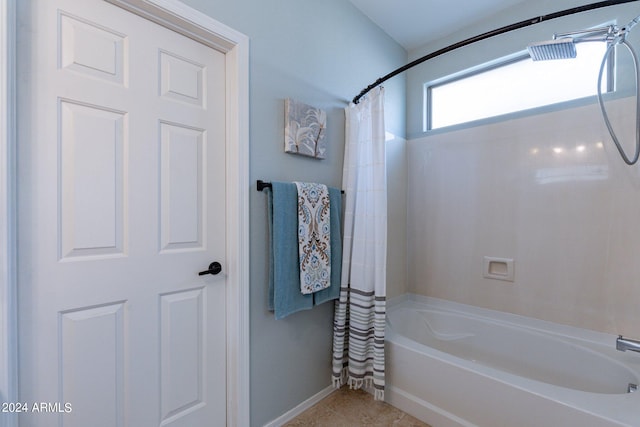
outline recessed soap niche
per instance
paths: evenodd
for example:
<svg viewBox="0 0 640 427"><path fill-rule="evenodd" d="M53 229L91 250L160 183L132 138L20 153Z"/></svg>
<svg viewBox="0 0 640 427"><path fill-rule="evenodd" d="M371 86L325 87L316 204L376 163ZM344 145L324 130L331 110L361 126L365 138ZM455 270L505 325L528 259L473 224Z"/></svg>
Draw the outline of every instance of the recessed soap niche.
<svg viewBox="0 0 640 427"><path fill-rule="evenodd" d="M513 282L514 280L514 260L511 258L502 258L485 256L483 264L483 277L491 279Z"/></svg>

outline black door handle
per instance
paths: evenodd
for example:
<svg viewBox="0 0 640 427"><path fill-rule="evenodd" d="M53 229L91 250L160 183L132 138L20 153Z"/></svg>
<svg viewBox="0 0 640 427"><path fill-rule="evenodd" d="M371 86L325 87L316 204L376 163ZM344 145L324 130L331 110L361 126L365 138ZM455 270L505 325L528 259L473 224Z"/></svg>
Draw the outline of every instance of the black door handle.
<svg viewBox="0 0 640 427"><path fill-rule="evenodd" d="M200 276L208 274L216 275L220 273L222 271L222 267L220 263L218 262L212 262L209 266L208 270L202 271L198 273Z"/></svg>

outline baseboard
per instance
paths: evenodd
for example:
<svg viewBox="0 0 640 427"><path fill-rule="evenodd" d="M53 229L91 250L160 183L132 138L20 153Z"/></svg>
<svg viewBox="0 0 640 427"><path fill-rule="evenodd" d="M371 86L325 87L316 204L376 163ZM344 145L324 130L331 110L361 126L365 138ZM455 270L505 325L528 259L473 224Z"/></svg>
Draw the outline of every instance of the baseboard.
<svg viewBox="0 0 640 427"><path fill-rule="evenodd" d="M395 407L430 425L440 427L479 427L454 415L449 412L427 402L396 387L387 384L385 392L385 401Z"/></svg>
<svg viewBox="0 0 640 427"><path fill-rule="evenodd" d="M332 386L328 386L328 387L322 390L318 393L309 398L277 418L271 421L264 425L264 427L279 427L291 420L323 399L328 396L333 392L339 390Z"/></svg>

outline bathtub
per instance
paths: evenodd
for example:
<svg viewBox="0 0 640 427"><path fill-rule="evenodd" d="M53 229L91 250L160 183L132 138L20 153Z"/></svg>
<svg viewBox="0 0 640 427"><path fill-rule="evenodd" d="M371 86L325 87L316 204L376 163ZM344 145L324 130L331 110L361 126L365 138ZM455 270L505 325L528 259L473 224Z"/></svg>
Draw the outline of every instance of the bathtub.
<svg viewBox="0 0 640 427"><path fill-rule="evenodd" d="M434 427L464 426L497 427L587 426L591 427L640 426L640 390L629 393L630 385L640 384L640 353L615 351L615 336L427 297L406 295L389 301L387 306L386 349L386 401Z"/></svg>

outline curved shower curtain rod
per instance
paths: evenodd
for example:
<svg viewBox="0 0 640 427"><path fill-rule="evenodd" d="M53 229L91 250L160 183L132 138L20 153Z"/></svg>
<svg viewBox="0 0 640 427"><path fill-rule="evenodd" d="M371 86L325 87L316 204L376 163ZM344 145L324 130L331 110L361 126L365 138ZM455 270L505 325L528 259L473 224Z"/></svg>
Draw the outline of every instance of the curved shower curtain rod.
<svg viewBox="0 0 640 427"><path fill-rule="evenodd" d="M615 5L638 1L640 0L609 0L594 3L572 8L526 20L509 25L475 36L453 44L426 55L413 61L406 65L397 69L386 75L378 79L373 83L365 88L354 98L352 102L357 104L363 96L376 87L393 77L423 62L459 48L491 37L536 24L558 18L587 11Z"/></svg>

